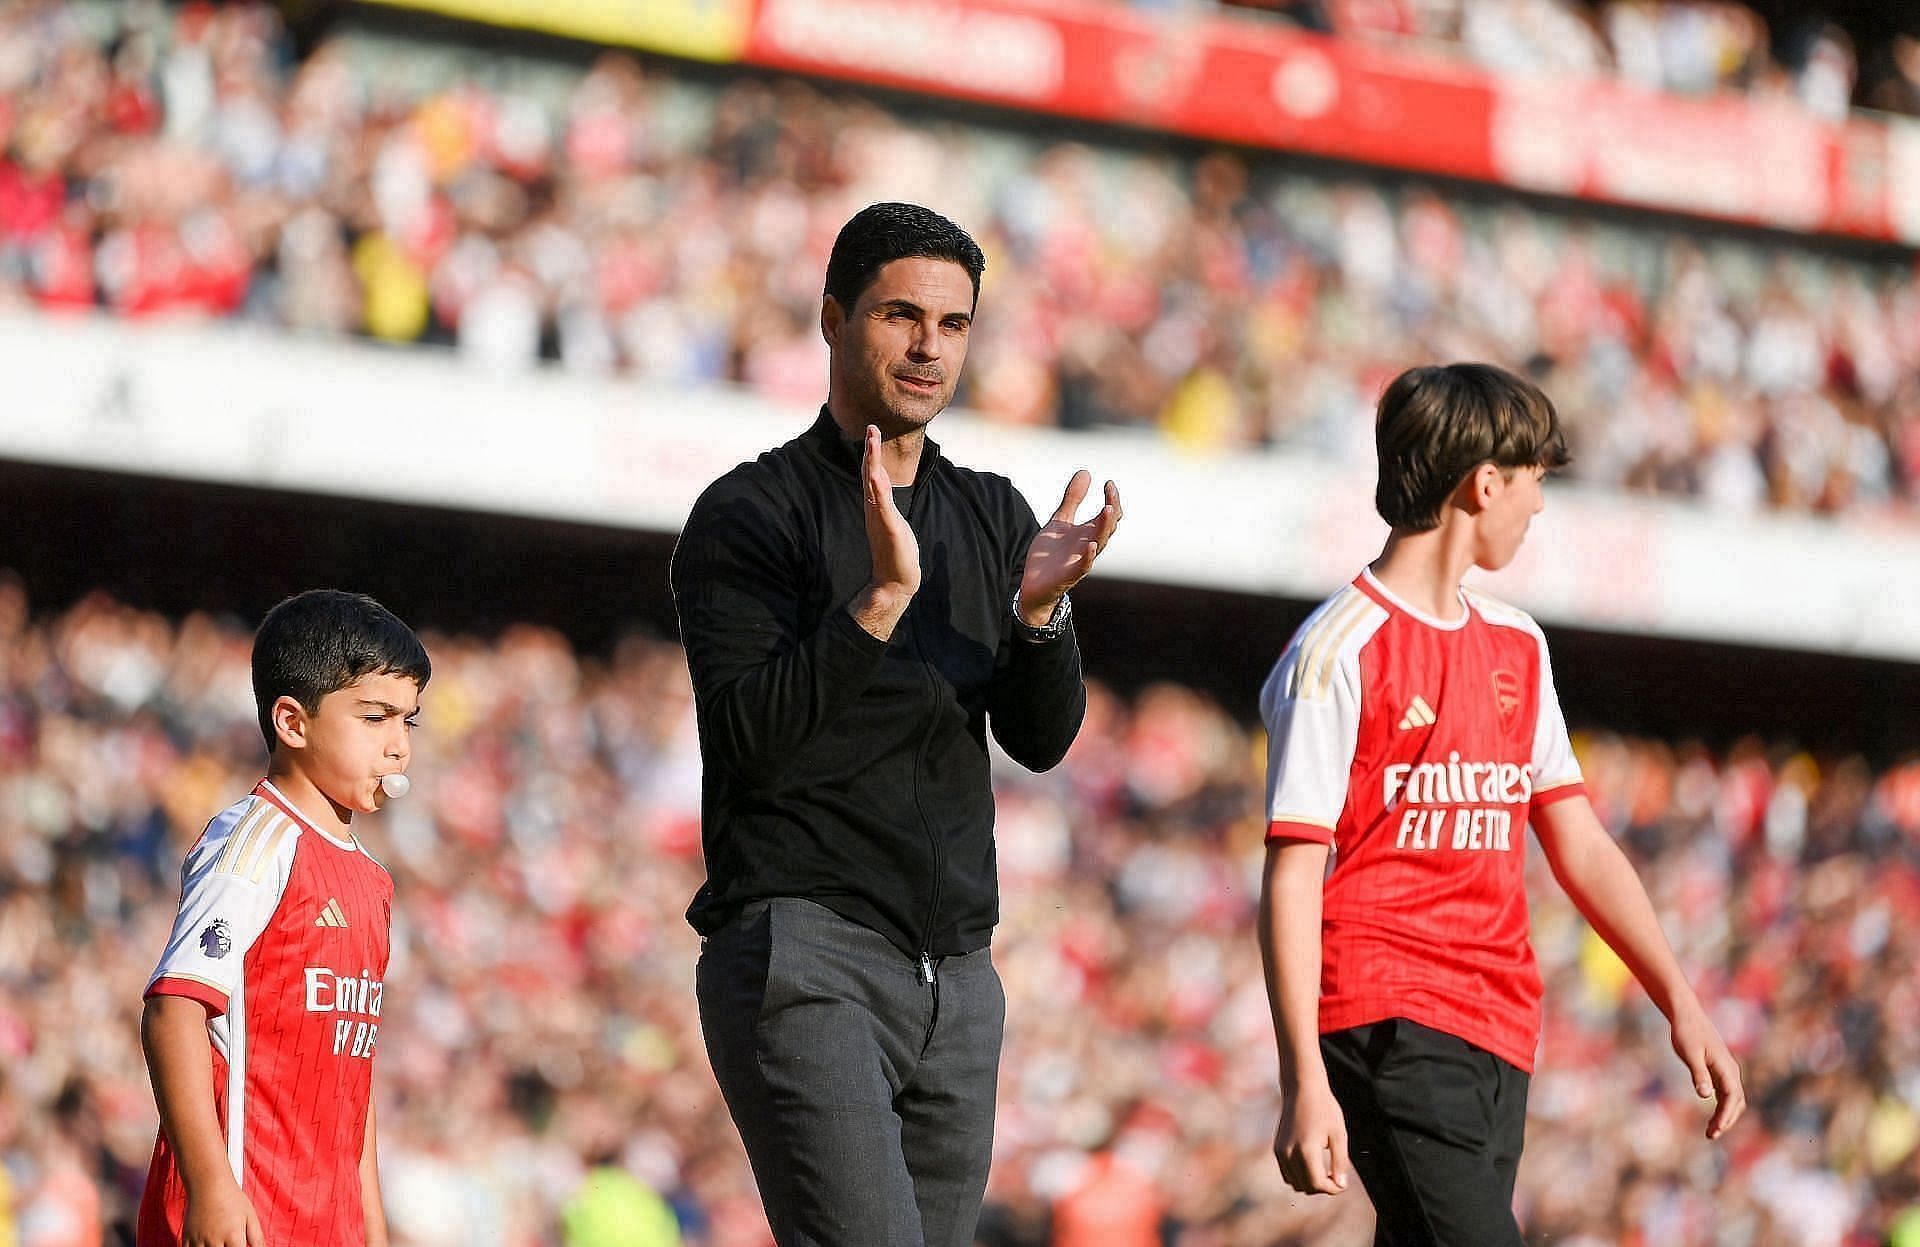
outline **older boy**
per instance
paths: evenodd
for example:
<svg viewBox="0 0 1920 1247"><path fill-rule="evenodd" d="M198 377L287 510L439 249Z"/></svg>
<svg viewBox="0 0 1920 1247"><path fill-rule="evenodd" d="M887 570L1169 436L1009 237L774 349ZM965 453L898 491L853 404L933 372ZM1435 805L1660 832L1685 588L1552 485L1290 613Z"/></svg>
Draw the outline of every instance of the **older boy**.
<svg viewBox="0 0 1920 1247"><path fill-rule="evenodd" d="M1392 1247L1518 1247L1523 1242L1511 1206L1541 1012L1541 982L1529 944L1524 875L1525 831L1530 822L1558 881L1671 1022L1671 1040L1699 1095L1719 1097L1706 1135L1719 1138L1745 1105L1737 1065L1679 969L1641 884L1590 808L1557 702L1543 634L1527 615L1461 587L1469 568L1498 569L1512 560L1542 503L1541 478L1569 460L1551 401L1532 384L1489 365L1414 368L1393 382L1379 404L1377 509L1393 530L1379 559L1309 617L1288 646L1261 693L1269 739L1268 844L1260 933L1279 1048L1283 1108L1274 1148L1286 1181L1305 1194L1344 1191L1350 1156L1378 1213L1377 1242Z"/></svg>

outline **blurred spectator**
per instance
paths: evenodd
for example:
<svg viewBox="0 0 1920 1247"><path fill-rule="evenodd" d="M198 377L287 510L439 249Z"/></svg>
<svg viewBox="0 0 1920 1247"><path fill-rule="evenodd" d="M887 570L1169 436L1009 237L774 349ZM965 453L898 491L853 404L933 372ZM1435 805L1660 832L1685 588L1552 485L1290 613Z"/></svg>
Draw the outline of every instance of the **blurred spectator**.
<svg viewBox="0 0 1920 1247"><path fill-rule="evenodd" d="M364 833L397 877L395 951L379 1076L383 1172L397 1245L668 1243L763 1247L767 1233L745 1160L711 1078L689 1000L696 941L680 915L699 880L697 751L682 655L673 646L637 638L590 658L547 631L516 626L493 638L430 636L436 672L415 746L416 793L371 822ZM1920 757L1883 767L1747 741L1726 752L1589 731L1576 739L1597 809L1647 878L1664 925L1743 1062L1754 1107L1724 1147L1702 1142L1703 1108L1672 1071L1665 1024L1533 860L1534 923L1549 1012L1517 1200L1530 1242L1680 1247L1853 1247L1911 1240L1920 1221ZM1097 687L1069 761L1046 777L999 768L1004 916L994 944L1010 1000L995 1163L981 1242L1003 1247L1144 1241L1184 1247L1358 1247L1371 1233L1364 1201L1291 1201L1272 1159L1274 1049L1252 932L1261 847L1259 735L1192 690L1161 684L1126 700ZM136 1041L140 990L164 939L182 853L210 815L260 767L242 625L198 616L169 621L96 596L55 617L33 620L19 584L0 575L0 1161L21 1244L124 1240L155 1126Z"/></svg>
<svg viewBox="0 0 1920 1247"><path fill-rule="evenodd" d="M1049 1247L1163 1247L1162 1227L1167 1214L1165 1201L1159 1191L1152 1164L1142 1164L1128 1154L1129 1149L1109 1143L1093 1150L1080 1163L1051 1210L1052 1232Z"/></svg>
<svg viewBox="0 0 1920 1247"><path fill-rule="evenodd" d="M604 1163L591 1169L562 1212L565 1247L680 1247L681 1240L677 1220L668 1205L658 1195L615 1163Z"/></svg>
<svg viewBox="0 0 1920 1247"><path fill-rule="evenodd" d="M1791 41L1787 65L1794 77L1797 98L1811 111L1828 120L1843 120L1850 110L1856 84L1856 59L1854 45L1846 32L1836 25L1821 21L1807 22Z"/></svg>
<svg viewBox="0 0 1920 1247"><path fill-rule="evenodd" d="M1920 32L1896 35L1878 59L1877 73L1867 97L1867 106L1891 112L1920 116Z"/></svg>
<svg viewBox="0 0 1920 1247"><path fill-rule="evenodd" d="M1745 5L1717 0L1671 3L1660 0L1612 0L1603 8L1601 22L1616 72L1626 80L1650 89L1697 95L1728 88L1743 88L1755 85L1767 67L1768 32L1760 17Z"/></svg>

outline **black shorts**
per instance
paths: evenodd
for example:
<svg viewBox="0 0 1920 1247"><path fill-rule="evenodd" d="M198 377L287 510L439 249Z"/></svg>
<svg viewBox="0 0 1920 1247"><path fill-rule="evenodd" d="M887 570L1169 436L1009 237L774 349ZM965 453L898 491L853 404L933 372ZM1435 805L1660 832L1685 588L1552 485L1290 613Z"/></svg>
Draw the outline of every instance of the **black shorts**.
<svg viewBox="0 0 1920 1247"><path fill-rule="evenodd" d="M1529 1077L1515 1066L1455 1036L1402 1018L1323 1035L1321 1045L1333 1093L1343 1109L1349 1137L1349 1156L1377 1212L1376 1247L1521 1247L1523 1240L1512 1210L1513 1189L1523 1142Z"/></svg>

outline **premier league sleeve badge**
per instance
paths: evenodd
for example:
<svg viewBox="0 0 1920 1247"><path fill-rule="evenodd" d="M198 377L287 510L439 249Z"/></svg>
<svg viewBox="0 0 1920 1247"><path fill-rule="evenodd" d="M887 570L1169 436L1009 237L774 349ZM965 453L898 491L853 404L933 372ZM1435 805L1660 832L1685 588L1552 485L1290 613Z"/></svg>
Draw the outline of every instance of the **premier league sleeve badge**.
<svg viewBox="0 0 1920 1247"><path fill-rule="evenodd" d="M204 955L211 959L219 959L228 954L232 946L229 924L225 919L216 919L200 932L199 945Z"/></svg>

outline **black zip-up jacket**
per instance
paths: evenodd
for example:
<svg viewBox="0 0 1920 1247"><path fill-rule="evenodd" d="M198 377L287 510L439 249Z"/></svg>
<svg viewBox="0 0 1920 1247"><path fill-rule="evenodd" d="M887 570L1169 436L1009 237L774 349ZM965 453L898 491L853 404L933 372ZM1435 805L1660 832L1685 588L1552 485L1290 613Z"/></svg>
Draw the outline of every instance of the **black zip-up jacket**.
<svg viewBox="0 0 1920 1247"><path fill-rule="evenodd" d="M965 953L986 946L999 912L986 726L1009 756L1033 770L1046 770L1063 758L1085 714L1085 690L1071 625L1055 640L1016 636L1010 604L1038 523L1007 478L957 467L928 439L912 488L894 493L918 540L923 582L888 642L876 639L854 622L847 608L871 578L858 444L846 442L825 409L807 433L722 476L696 502L674 553L670 577L694 689L703 765L703 845L708 876L686 915L696 930L708 934L753 899L804 896L885 935L911 958Z"/></svg>

